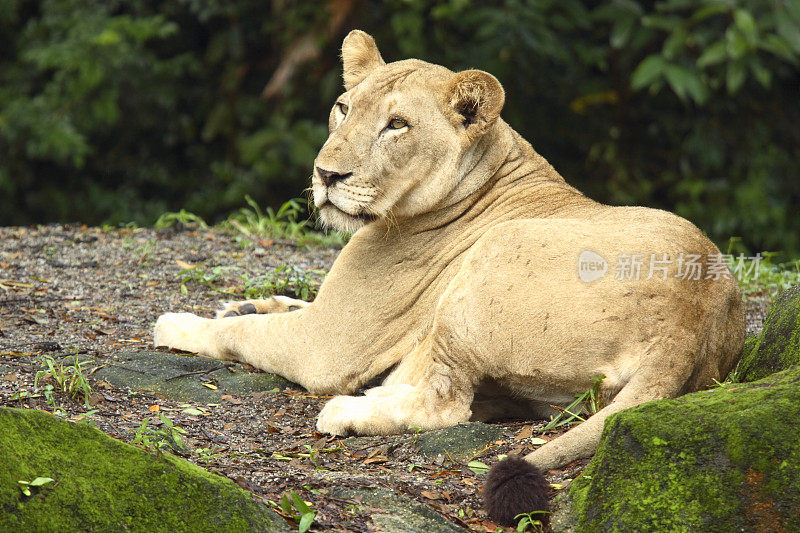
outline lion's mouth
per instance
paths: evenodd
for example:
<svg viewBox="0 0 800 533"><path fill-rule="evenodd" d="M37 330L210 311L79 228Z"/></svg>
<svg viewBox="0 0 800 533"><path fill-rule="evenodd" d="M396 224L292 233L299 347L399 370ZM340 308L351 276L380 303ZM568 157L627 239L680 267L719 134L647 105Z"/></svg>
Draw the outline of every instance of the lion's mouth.
<svg viewBox="0 0 800 533"><path fill-rule="evenodd" d="M357 219L366 222L370 222L375 220L378 218L377 215L371 213L363 212L353 217Z"/></svg>
<svg viewBox="0 0 800 533"><path fill-rule="evenodd" d="M331 201L328 199L318 208L321 210L326 207L330 207L351 218L361 221L365 223L375 221L378 217L378 216L363 209L359 213L355 214L348 213L337 206Z"/></svg>

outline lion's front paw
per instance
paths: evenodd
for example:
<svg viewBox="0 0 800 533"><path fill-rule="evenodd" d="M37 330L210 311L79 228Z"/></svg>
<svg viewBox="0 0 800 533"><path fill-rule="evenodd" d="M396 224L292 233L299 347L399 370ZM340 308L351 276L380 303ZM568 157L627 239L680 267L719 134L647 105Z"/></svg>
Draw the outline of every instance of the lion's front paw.
<svg viewBox="0 0 800 533"><path fill-rule="evenodd" d="M267 299L247 300L243 301L223 303L223 308L216 313L216 318L223 318L253 314L262 314L281 313L293 311L300 309L309 305L309 302L294 299L283 296L273 296Z"/></svg>
<svg viewBox="0 0 800 533"><path fill-rule="evenodd" d="M346 435L350 433L371 434L376 433L374 425L375 421L374 411L372 403L366 396L336 396L323 407L317 419L317 430L332 435Z"/></svg>
<svg viewBox="0 0 800 533"><path fill-rule="evenodd" d="M320 413L317 423L317 428L320 432L343 436L353 432L357 432L357 422L355 418L364 410L360 408L360 400L366 399L362 397L342 396L336 396L327 403Z"/></svg>
<svg viewBox="0 0 800 533"><path fill-rule="evenodd" d="M190 313L167 313L160 316L156 322L154 330L154 345L158 347L167 347L197 353L201 353L216 356L216 348L213 344L213 335L209 328L211 320L200 317Z"/></svg>
<svg viewBox="0 0 800 533"><path fill-rule="evenodd" d="M368 390L365 396L336 396L327 403L318 417L317 426L319 431L339 435L354 433L371 435L404 433L408 430L413 411L412 405L417 405L413 398L414 388L408 385L382 386Z"/></svg>

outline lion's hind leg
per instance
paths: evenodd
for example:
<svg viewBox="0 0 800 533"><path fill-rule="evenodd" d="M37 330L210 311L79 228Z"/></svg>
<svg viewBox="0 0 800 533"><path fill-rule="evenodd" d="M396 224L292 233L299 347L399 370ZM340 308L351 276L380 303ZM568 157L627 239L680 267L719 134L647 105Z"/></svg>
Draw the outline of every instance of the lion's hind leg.
<svg viewBox="0 0 800 533"><path fill-rule="evenodd" d="M261 314L280 313L294 311L310 305L310 302L296 299L285 296L273 296L267 299L254 299L241 301L229 302L223 304L223 308L216 312L216 318L222 318L252 314Z"/></svg>
<svg viewBox="0 0 800 533"><path fill-rule="evenodd" d="M550 469L558 468L578 459L590 457L596 452L605 421L611 414L653 400L676 397L682 392L694 368L693 359L686 350L682 352L674 343L665 342L665 349L657 354L651 354L609 404L580 424L524 457L524 461L519 458L514 458L513 469L503 461L493 466L487 477L484 493L485 506L489 515L495 522L506 525L515 523L514 517L520 513L528 512L531 500L546 502L548 490L542 473ZM668 367L671 372L663 372Z"/></svg>

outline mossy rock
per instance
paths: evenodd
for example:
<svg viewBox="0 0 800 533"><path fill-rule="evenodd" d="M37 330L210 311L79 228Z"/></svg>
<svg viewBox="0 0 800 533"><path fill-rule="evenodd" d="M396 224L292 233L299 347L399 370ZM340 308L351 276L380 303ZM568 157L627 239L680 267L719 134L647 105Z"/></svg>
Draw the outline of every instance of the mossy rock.
<svg viewBox="0 0 800 533"><path fill-rule="evenodd" d="M554 517L554 531L800 531L800 368L794 368L749 384L734 384L673 399L652 402L612 415L606 422L597 454L581 476L572 483L568 496L572 525Z"/></svg>
<svg viewBox="0 0 800 533"><path fill-rule="evenodd" d="M471 458L495 441L503 437L503 428L479 422L459 424L445 429L429 431L419 435L417 443L421 454L428 457L435 457L439 455L459 461L464 461Z"/></svg>
<svg viewBox="0 0 800 533"><path fill-rule="evenodd" d="M445 520L441 515L422 504L402 495L384 488L352 488L338 487L330 490L330 495L336 498L356 500L368 510L373 526L379 531L390 533L425 532L455 533L467 531Z"/></svg>
<svg viewBox="0 0 800 533"><path fill-rule="evenodd" d="M744 382L755 381L775 372L800 364L800 284L781 293L776 299L768 312L761 334L747 339L737 373L737 380Z"/></svg>
<svg viewBox="0 0 800 533"><path fill-rule="evenodd" d="M0 531L289 531L285 521L231 481L208 472L182 459L164 453L160 457L114 439L85 423L73 424L41 411L0 407ZM19 480L31 481L39 476L53 478L53 482L31 490L31 496L25 496L20 489Z"/></svg>
<svg viewBox="0 0 800 533"><path fill-rule="evenodd" d="M162 352L129 352L115 355L108 361L98 363L102 365L93 375L94 378L104 380L118 387L127 387L133 390L155 394L173 400L197 403L219 403L222 394L245 394L276 389L299 388L299 386L275 374L260 372L256 373L247 371L242 365L204 357L188 356ZM211 382L217 389L208 388L202 384Z"/></svg>

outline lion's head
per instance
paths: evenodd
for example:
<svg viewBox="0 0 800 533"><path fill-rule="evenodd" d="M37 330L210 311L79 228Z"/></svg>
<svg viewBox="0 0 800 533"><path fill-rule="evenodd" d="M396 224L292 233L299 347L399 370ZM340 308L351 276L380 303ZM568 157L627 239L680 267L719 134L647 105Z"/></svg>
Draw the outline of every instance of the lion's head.
<svg viewBox="0 0 800 533"><path fill-rule="evenodd" d="M499 82L490 74L475 69L455 73L443 67L412 59L385 64L372 37L355 29L345 39L342 46L345 92L336 100L329 117L329 137L316 158L312 182L314 201L324 225L352 232L374 219L391 218L398 222L460 200L475 189L474 179L464 179L484 155L478 147L482 138L495 126L504 102L504 92Z"/></svg>

